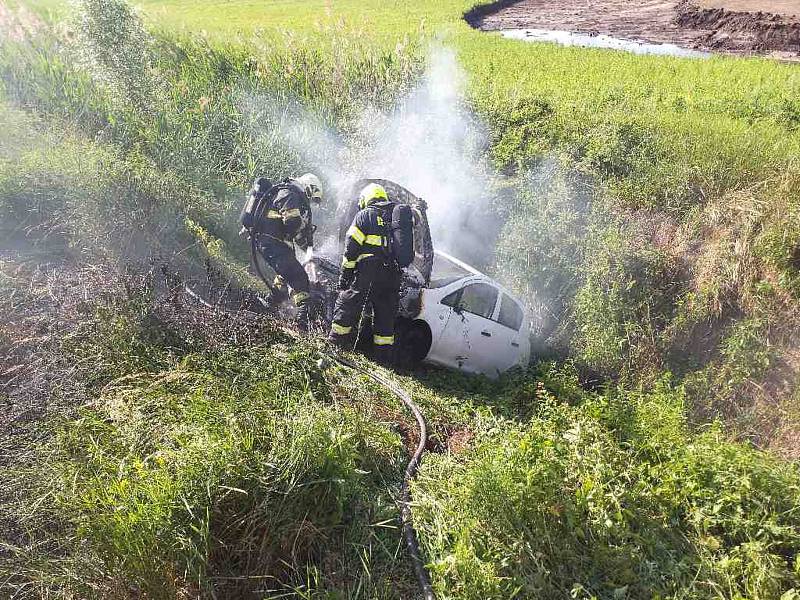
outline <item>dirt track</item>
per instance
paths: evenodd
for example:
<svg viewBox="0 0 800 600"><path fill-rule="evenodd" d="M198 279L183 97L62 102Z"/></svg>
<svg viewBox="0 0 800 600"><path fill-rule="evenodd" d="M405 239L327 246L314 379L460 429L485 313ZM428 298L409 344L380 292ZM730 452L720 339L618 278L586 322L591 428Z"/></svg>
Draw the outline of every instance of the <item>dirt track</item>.
<svg viewBox="0 0 800 600"><path fill-rule="evenodd" d="M493 13L468 18L473 25L488 30L525 29L530 28L564 30L592 34L596 33L651 43L671 43L690 48L708 49L743 54L768 54L786 58L800 57L800 17L800 0L664 0L604 0L601 4L594 0L519 0L500 4L506 5ZM756 5L760 11L774 7L774 13L746 11Z"/></svg>

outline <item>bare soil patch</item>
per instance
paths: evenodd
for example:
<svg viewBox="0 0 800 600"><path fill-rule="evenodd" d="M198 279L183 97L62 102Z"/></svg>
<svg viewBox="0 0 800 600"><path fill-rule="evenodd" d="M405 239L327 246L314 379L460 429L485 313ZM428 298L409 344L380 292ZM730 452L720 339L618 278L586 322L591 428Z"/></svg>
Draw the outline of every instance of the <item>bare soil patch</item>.
<svg viewBox="0 0 800 600"><path fill-rule="evenodd" d="M698 41L703 47L743 53L775 54L779 56L795 57L800 56L800 18L793 16L796 11L790 8L791 4L800 6L800 2L776 2L775 11L765 12L764 8L771 7L772 3L758 3L748 0L731 1L715 0L685 0L678 5L676 21L682 28L705 30L711 31ZM740 6L747 7L759 4L763 7L758 11L735 10L731 7Z"/></svg>
<svg viewBox="0 0 800 600"><path fill-rule="evenodd" d="M730 11L745 12L765 12L787 16L800 16L800 0L773 0L769 1L759 0L698 0L694 3L703 8L722 8Z"/></svg>
<svg viewBox="0 0 800 600"><path fill-rule="evenodd" d="M469 13L465 17L474 26L485 30L536 29L562 30L592 34L604 34L626 39L651 43L670 43L689 48L744 54L772 55L781 58L800 58L800 16L800 0L776 0L769 2L754 0L609 0L599 3L594 0L505 0Z"/></svg>

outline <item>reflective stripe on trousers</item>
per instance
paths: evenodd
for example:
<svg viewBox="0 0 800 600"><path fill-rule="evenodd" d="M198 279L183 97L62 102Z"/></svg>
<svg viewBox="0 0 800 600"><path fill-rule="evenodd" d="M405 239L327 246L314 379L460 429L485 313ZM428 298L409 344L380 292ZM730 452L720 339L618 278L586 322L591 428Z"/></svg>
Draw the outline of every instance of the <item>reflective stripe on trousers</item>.
<svg viewBox="0 0 800 600"><path fill-rule="evenodd" d="M337 323L333 321L331 330L333 334L340 335L349 335L352 331L352 326L344 326Z"/></svg>

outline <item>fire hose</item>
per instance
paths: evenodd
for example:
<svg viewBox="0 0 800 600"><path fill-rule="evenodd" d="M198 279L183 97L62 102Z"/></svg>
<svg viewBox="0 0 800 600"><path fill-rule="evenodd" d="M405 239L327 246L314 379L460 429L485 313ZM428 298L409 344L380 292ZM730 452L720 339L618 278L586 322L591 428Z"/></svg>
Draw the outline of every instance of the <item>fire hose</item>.
<svg viewBox="0 0 800 600"><path fill-rule="evenodd" d="M430 579L422 555L412 517L410 486L411 481L416 477L427 443L427 427L423 414L408 392L380 373L365 369L349 359L334 353L325 353L329 358L344 366L367 376L397 397L415 417L419 430L419 442L406 468L400 492L400 504L403 535L425 600L434 600L435 598Z"/></svg>
<svg viewBox="0 0 800 600"><path fill-rule="evenodd" d="M344 367L368 377L399 399L413 415L417 423L419 431L419 440L417 446L406 467L400 491L399 499L402 533L414 570L425 600L435 600L434 594L429 574L425 566L417 534L413 524L410 487L412 480L416 478L427 443L427 424L419 407L413 400L411 394L384 375L379 372L362 367L352 360L338 353L331 351L321 351L322 355ZM227 310L210 303L187 285L184 288L187 294L206 307L215 310ZM298 333L284 326L283 331L295 339L299 337ZM258 275L265 279L261 270L257 268Z"/></svg>

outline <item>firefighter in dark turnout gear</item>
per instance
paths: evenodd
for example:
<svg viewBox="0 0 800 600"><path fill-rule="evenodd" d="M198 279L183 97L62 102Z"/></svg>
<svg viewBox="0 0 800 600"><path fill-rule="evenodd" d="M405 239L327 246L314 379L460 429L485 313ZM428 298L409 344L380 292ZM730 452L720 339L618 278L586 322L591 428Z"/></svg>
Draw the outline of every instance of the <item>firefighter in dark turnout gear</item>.
<svg viewBox="0 0 800 600"><path fill-rule="evenodd" d="M278 290L278 297L287 298L286 283L291 289L292 293L291 298L297 308L297 323L301 330L308 330L310 291L308 275L296 257L295 244L305 251L313 247L313 232L311 202L320 203L322 199L322 191L319 179L315 175L308 173L296 179L287 179L265 191L258 189L258 179L251 194L265 193L263 210L259 218L254 222L253 232L256 236L257 247L260 253L277 274L273 286Z"/></svg>
<svg viewBox="0 0 800 600"><path fill-rule="evenodd" d="M394 346L394 325L398 308L401 271L390 251L390 229L394 204L389 200L384 188L376 184L370 184L362 190L359 200L360 209L347 233L345 250L339 282L339 294L335 305L333 322L329 338L337 346L352 348L354 330L367 303L371 304L373 313L374 352L376 360L385 364L392 363Z"/></svg>

